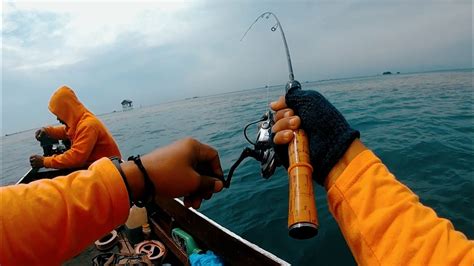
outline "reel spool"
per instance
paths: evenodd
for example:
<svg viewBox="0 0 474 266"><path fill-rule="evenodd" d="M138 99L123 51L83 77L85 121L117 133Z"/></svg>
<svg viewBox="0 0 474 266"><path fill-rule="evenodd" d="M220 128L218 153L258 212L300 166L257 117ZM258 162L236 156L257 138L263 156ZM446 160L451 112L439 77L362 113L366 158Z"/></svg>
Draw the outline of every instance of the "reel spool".
<svg viewBox="0 0 474 266"><path fill-rule="evenodd" d="M94 242L97 249L101 251L105 251L111 249L118 241L118 235L116 230L113 230L105 236Z"/></svg>
<svg viewBox="0 0 474 266"><path fill-rule="evenodd" d="M149 259L153 262L157 261L161 261L166 255L167 251L165 245L160 242L156 240L147 240L149 241L144 241L138 244L135 248L135 253L138 254L146 254Z"/></svg>

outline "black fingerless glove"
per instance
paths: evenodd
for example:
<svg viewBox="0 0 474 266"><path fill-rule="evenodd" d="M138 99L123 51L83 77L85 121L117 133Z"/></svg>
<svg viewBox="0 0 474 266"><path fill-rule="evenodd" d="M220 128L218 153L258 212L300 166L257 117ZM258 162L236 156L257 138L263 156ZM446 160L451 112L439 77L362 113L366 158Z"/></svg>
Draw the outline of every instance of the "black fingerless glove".
<svg viewBox="0 0 474 266"><path fill-rule="evenodd" d="M314 169L313 174L313 178L318 184L323 185L325 179L330 171L344 154L354 140L360 137L359 131L352 129L341 113L323 96L318 92L309 90L291 89L285 96L287 106L295 111L295 114L301 118L301 127L306 133L308 137L311 163ZM279 147L276 150L283 163L288 160L288 153L287 148Z"/></svg>

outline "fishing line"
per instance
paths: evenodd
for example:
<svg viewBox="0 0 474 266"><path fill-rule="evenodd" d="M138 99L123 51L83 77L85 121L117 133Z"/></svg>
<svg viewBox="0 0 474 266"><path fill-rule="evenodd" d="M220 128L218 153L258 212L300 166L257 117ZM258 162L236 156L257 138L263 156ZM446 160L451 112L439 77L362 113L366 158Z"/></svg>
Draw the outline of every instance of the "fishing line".
<svg viewBox="0 0 474 266"><path fill-rule="evenodd" d="M265 86L266 90L266 101L267 103L265 109L266 111L266 109L270 104L269 90L270 74L268 69L267 67L266 76L266 82Z"/></svg>
<svg viewBox="0 0 474 266"><path fill-rule="evenodd" d="M243 35L240 40L242 42L248 33L259 20L264 18L268 20L271 16L272 17L276 20L276 23L269 29L273 32L274 32L278 29L280 29L281 37L282 37L286 53L289 73L289 77L290 81L294 81L294 76L292 66L289 50L284 33L283 29L276 15L271 12L264 12L264 13L257 17L254 21L248 28ZM269 71L266 72L266 77L267 83L265 84L266 90L267 106L269 106L271 101L270 102L269 93L269 79L270 81L269 75L270 77ZM269 46L268 43L267 46ZM266 50L269 51L269 49Z"/></svg>
<svg viewBox="0 0 474 266"><path fill-rule="evenodd" d="M284 32L279 20L278 19L274 13L270 12L266 12L257 17L256 19L249 27L240 40L241 42L250 30L256 23L259 19L263 18L268 19L269 19L271 15L276 21L275 25L271 27L271 31L273 32L277 30L278 28L280 29L281 37L282 37L285 48L286 55L287 57L287 61L289 73L289 79L290 81L294 81L294 77L292 65L289 50Z"/></svg>

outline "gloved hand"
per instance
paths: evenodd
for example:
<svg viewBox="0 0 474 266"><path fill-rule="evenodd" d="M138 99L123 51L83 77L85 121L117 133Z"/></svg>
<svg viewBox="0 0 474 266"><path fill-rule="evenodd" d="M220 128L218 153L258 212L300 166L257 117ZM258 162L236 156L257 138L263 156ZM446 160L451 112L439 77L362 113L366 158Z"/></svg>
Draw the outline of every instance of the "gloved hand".
<svg viewBox="0 0 474 266"><path fill-rule="evenodd" d="M30 156L30 164L32 168L40 168L44 167L44 157L39 155L34 155Z"/></svg>
<svg viewBox="0 0 474 266"><path fill-rule="evenodd" d="M275 118L276 123L273 127L273 132L276 133L274 139L274 144L285 144L276 146L277 153L280 160L285 167L288 167L288 152L287 145L293 137L292 130L302 128L308 134L311 163L314 169L313 174L313 178L319 185L324 185L324 181L330 171L343 155L354 140L360 137L359 131L352 129L343 116L326 98L316 91L296 89L292 89L283 97L271 104L271 108L276 111Z"/></svg>
<svg viewBox="0 0 474 266"><path fill-rule="evenodd" d="M46 136L46 137L48 136L46 131L45 128L42 128L38 129L35 133L35 138L39 141L41 141L42 138Z"/></svg>

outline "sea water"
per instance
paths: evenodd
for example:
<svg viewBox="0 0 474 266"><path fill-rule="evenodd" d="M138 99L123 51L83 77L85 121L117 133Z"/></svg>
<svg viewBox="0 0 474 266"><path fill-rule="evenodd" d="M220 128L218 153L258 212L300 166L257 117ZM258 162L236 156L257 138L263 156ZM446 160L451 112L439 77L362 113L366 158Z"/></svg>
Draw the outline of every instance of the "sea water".
<svg viewBox="0 0 474 266"><path fill-rule="evenodd" d="M450 219L455 227L472 239L474 235L473 219L474 163L474 112L473 71L469 70L379 76L303 83L303 89L320 91L342 112L353 128L360 130L362 141L380 157L394 175L420 197L422 203L433 208L439 216ZM335 221L328 210L325 191L317 185L315 191L320 223L319 235L309 240L295 240L289 237L287 229L288 195L287 173L281 168L268 180L261 179L258 162L248 159L236 170L230 189L225 189L202 204L200 211L241 236L295 265L333 264L338 265L349 265L355 262ZM225 174L244 148L249 145L244 138L242 130L247 123L259 119L268 107L268 103L284 93L283 85L185 100L99 116L117 140L123 156L143 154L186 136L191 136L215 147L219 153ZM12 184L29 169L28 157L33 153L42 153L32 130L2 138L2 185ZM254 137L255 131L250 130L249 135Z"/></svg>

